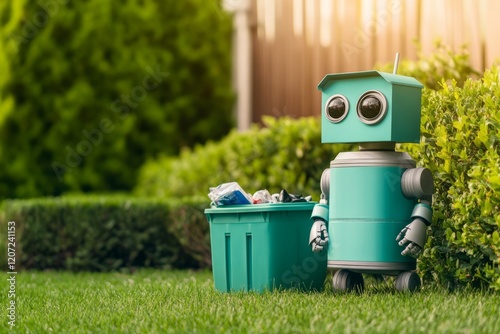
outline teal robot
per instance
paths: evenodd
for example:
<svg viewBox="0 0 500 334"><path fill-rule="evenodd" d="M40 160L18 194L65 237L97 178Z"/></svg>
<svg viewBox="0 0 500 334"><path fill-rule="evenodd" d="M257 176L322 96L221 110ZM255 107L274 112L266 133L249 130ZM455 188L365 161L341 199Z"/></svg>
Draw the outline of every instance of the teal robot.
<svg viewBox="0 0 500 334"><path fill-rule="evenodd" d="M422 251L426 240L426 230L432 219L433 176L429 169L418 167L408 153L395 151L395 143L418 143L420 138L421 85L415 78L390 73L375 71L327 74L317 87L322 93L322 143L359 143L359 151L340 152L321 176L321 201L314 207L311 218L314 222L309 239L313 251L320 252L327 250L327 267L334 271L333 282L334 289L348 291L364 289L363 273L396 276L396 289L402 291L415 291L422 282L416 271L416 259Z"/></svg>

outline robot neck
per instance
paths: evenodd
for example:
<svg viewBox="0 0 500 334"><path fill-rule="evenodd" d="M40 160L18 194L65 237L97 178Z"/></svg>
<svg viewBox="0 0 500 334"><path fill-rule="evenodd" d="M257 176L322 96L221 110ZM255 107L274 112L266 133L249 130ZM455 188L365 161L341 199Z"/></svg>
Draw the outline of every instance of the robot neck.
<svg viewBox="0 0 500 334"><path fill-rule="evenodd" d="M395 151L395 142L368 142L364 143L360 143L359 146L359 151Z"/></svg>

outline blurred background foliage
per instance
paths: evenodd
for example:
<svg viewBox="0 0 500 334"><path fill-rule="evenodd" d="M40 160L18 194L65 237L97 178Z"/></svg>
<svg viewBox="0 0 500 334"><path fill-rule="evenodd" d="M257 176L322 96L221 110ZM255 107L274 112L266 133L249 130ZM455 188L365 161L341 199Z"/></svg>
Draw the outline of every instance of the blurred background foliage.
<svg viewBox="0 0 500 334"><path fill-rule="evenodd" d="M142 167L135 192L139 196L153 196L161 198L170 198L192 196L206 196L210 187L226 182L237 181L243 189L251 194L260 189L268 189L272 194L284 189L291 193L305 196L312 195L314 200L319 200L321 174L330 164L338 152L353 150L357 145L346 144L340 145L322 145L320 119L316 117L306 117L295 119L289 117L273 118L269 116L263 118L263 126L256 125L246 132L233 131L219 142L209 142L204 145L198 145L193 149L184 149L178 157L163 157L149 161Z"/></svg>
<svg viewBox="0 0 500 334"><path fill-rule="evenodd" d="M470 78L479 79L481 74L474 69L471 64L469 52L466 45L462 45L458 50L453 50L438 39L434 41L434 48L432 53L427 55L423 53L421 45L417 42L415 43L418 51L418 57L416 61L405 59L401 59L398 67L397 74L413 77L423 84L427 88L435 90L441 88L443 83L449 84L453 82L459 87L463 86L466 80ZM380 71L392 73L394 65L393 63L377 64L375 68Z"/></svg>
<svg viewBox="0 0 500 334"><path fill-rule="evenodd" d="M29 197L60 194L67 191L126 191L134 186L138 170L145 160L159 154L176 155L181 148L223 137L233 126L232 109L234 98L231 86L231 34L232 22L214 1L193 0L173 1L139 0L100 0L78 1L54 0L18 0L0 2L0 198Z"/></svg>

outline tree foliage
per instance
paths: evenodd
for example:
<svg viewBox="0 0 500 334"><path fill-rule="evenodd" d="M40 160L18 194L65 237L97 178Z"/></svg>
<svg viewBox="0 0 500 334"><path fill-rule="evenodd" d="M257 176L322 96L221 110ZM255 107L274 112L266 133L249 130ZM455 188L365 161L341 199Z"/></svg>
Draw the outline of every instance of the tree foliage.
<svg viewBox="0 0 500 334"><path fill-rule="evenodd" d="M220 10L216 2L199 0L171 1L141 0L98 0L80 1L58 0L15 0L0 3L0 142L0 197L28 197L59 194L65 191L105 191L130 189L135 183L137 170L146 159L159 153L176 154L181 148L224 136L231 129L233 95L231 87L230 62L231 20Z"/></svg>

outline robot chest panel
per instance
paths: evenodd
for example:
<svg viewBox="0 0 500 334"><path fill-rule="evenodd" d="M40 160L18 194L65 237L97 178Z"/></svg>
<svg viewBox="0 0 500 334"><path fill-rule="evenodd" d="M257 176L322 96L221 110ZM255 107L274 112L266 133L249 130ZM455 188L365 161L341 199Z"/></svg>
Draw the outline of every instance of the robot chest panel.
<svg viewBox="0 0 500 334"><path fill-rule="evenodd" d="M401 189L401 179L402 175L406 169L398 166L368 166L359 166L337 167L331 168L330 183L330 217L341 219L368 219L397 220L406 219L410 216L416 201L405 197Z"/></svg>

